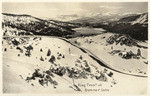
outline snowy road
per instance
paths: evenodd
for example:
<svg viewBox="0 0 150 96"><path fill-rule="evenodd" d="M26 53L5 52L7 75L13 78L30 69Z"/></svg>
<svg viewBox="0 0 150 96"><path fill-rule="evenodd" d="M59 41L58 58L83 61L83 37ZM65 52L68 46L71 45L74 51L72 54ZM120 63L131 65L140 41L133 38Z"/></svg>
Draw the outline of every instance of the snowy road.
<svg viewBox="0 0 150 96"><path fill-rule="evenodd" d="M135 74L127 73L121 71L114 68L102 60L98 57L88 50L84 48L80 47L79 46L72 43L66 39L64 38L58 38L65 41L78 48L83 52L88 54L92 59L98 62L101 66L105 67L114 71L122 74L134 76L141 77L149 77L147 76L139 75Z"/></svg>

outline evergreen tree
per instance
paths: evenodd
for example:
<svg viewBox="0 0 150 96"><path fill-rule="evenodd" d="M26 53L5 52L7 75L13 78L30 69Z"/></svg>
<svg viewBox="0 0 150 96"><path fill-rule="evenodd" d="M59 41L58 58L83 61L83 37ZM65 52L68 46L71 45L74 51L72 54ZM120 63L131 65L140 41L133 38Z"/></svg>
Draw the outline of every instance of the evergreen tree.
<svg viewBox="0 0 150 96"><path fill-rule="evenodd" d="M49 61L49 62L54 63L55 59L54 55L52 55Z"/></svg>
<svg viewBox="0 0 150 96"><path fill-rule="evenodd" d="M47 53L47 56L50 56L51 54L50 48Z"/></svg>

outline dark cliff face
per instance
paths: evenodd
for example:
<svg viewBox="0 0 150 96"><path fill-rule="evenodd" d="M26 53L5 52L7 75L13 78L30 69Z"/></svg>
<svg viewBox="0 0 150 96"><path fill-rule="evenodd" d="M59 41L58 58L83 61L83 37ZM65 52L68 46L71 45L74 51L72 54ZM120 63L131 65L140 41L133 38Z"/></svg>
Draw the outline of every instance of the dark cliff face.
<svg viewBox="0 0 150 96"><path fill-rule="evenodd" d="M105 29L111 32L123 34L128 35L137 40L141 40L143 41L148 40L148 14L146 13L142 14L139 15L126 17L114 22L109 23L109 25L104 27Z"/></svg>

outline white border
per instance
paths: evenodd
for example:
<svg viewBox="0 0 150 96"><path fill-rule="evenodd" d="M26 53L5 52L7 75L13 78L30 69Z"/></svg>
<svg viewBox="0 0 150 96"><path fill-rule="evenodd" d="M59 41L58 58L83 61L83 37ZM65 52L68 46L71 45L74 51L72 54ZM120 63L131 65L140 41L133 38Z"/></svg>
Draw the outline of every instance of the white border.
<svg viewBox="0 0 150 96"><path fill-rule="evenodd" d="M148 2L148 0L1 0L1 2Z"/></svg>
<svg viewBox="0 0 150 96"><path fill-rule="evenodd" d="M0 12L2 13L2 2L148 2L148 17L150 16L149 12L150 10L150 6L149 2L150 2L149 0L0 0ZM0 57L0 96L11 96L9 95L14 96L44 96L42 95L49 96L71 96L69 95L74 96L85 96L84 94L79 94L81 95L77 94L3 94L2 91L2 85L3 87L2 78L2 49L1 51L2 47L2 44L0 43L0 54L1 52ZM150 70L148 70L148 77L149 75L148 79L149 83L148 81L148 94L144 95L106 95L96 94L98 95L93 94L96 96L150 96ZM150 62L150 50L148 47L148 62ZM150 24L147 25L149 25L148 28L148 34L149 32L148 36L150 40L150 32L149 34L150 28ZM2 36L2 32L2 28L0 28L0 36ZM1 13L0 16L0 23L2 20L2 15ZM86 96L91 96L93 95L91 94L86 94ZM150 64L148 64L148 69L150 69ZM148 23L150 22L150 18L148 18ZM148 42L148 46L150 47L150 42ZM2 37L0 38L0 42L2 41ZM1 22L0 25L1 26L2 26Z"/></svg>

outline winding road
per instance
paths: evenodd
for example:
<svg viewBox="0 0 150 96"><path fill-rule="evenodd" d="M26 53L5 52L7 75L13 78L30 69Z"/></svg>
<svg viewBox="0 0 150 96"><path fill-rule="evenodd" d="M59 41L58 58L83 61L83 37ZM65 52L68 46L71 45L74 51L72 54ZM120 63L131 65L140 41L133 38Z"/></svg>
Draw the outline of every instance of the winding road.
<svg viewBox="0 0 150 96"><path fill-rule="evenodd" d="M83 52L88 54L91 58L97 62L102 66L106 68L110 69L114 71L122 74L134 76L139 77L149 77L147 76L140 75L129 73L127 73L120 70L118 70L114 68L102 60L94 54L88 50L82 47L80 47L72 43L68 40L64 38L59 37L59 39L66 41L68 43L69 43L75 47L79 49Z"/></svg>

